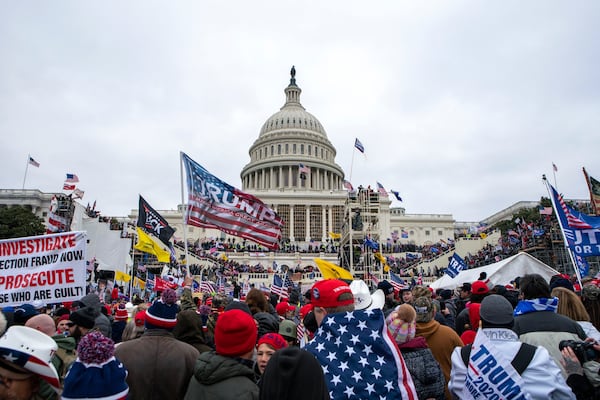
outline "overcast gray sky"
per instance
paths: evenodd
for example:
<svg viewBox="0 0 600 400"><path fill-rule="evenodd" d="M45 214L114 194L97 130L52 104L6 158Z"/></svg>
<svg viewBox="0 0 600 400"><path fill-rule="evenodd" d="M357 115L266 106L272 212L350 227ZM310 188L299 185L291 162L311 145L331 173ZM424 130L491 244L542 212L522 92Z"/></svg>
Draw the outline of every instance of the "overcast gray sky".
<svg viewBox="0 0 600 400"><path fill-rule="evenodd" d="M401 194L406 213L451 213L458 221L478 221L520 200L537 200L547 193L540 176L545 173L553 180L552 162L557 165L556 182L567 198L590 198L581 167L600 180L600 109L599 38L600 2L596 1L325 1L143 1L116 2L49 1L0 3L0 187L21 189L28 153L42 165L28 170L25 186L49 192L60 191L67 172L78 174L85 204L95 202L103 215L122 216L137 207L139 193L157 210L175 209L181 198L179 156L181 150L224 181L241 188L240 171L249 161L248 151L265 120L282 106L291 66L295 64L304 107L321 121L338 153L336 159L354 185L375 186L377 181ZM366 158L353 150L355 136L366 146Z"/></svg>

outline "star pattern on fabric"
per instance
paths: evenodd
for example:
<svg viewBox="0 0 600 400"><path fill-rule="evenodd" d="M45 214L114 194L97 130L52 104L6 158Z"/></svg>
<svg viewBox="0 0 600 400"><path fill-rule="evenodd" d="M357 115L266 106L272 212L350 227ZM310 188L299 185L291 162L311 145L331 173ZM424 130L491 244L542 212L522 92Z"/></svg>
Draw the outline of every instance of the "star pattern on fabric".
<svg viewBox="0 0 600 400"><path fill-rule="evenodd" d="M307 344L305 348L315 356L319 362L328 368L323 368L331 399L336 400L348 400L372 398L377 398L383 394L383 398L390 399L410 398L406 395L407 389L413 394L414 388L409 380L403 379L400 366L403 365L399 352L387 335L387 328L381 310L358 310L351 312L344 312L327 315L320 327L314 340Z"/></svg>

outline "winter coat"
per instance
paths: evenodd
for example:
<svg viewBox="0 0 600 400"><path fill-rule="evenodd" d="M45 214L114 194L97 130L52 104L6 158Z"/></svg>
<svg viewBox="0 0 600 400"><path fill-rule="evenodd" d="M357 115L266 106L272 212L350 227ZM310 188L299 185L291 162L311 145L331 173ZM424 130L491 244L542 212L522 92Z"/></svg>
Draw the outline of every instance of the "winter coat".
<svg viewBox="0 0 600 400"><path fill-rule="evenodd" d="M533 357L521 375L523 382L523 387L529 394L532 400L561 399L575 399L574 395L568 386L559 369L550 356L547 350L542 347L538 347ZM522 344L513 332L507 329L499 328L482 329L493 344L496 350L509 360L513 360ZM452 355L452 376L449 386L454 399L464 399L466 395L463 391L465 387L467 368L461 354L461 348L456 348Z"/></svg>
<svg viewBox="0 0 600 400"><path fill-rule="evenodd" d="M586 339L586 335L582 327L578 323L563 315L555 313L551 311L536 311L516 316L514 322L513 331L519 336L519 340L526 343L537 346L542 346L546 348L558 366L562 367L560 361L562 357L559 347L559 342L563 340L569 340L582 341ZM566 379L566 374L563 369L563 374Z"/></svg>
<svg viewBox="0 0 600 400"><path fill-rule="evenodd" d="M447 383L450 379L451 363L451 357L453 349L458 346L463 347L463 342L453 329L440 324L434 320L427 322L417 322L416 327L416 336L420 336L424 337L434 357L440 365L445 378L446 388L446 394L449 399L449 393L447 389Z"/></svg>
<svg viewBox="0 0 600 400"><path fill-rule="evenodd" d="M185 400L207 399L222 400L257 400L259 397L259 388L254 382L254 373L251 367L245 365L236 359L219 355L212 351L210 352L202 353L196 363L193 375L190 380L185 396Z"/></svg>
<svg viewBox="0 0 600 400"><path fill-rule="evenodd" d="M189 344L196 348L201 353L209 351L213 349L208 345L206 343L202 326L202 320L200 315L195 310L187 309L178 313L177 318L177 324L173 330L173 334L176 339Z"/></svg>
<svg viewBox="0 0 600 400"><path fill-rule="evenodd" d="M445 378L439 364L435 359L430 349L428 348L426 340L422 337L417 337L407 342L398 345L414 383L419 400L432 399L432 398L442 400L444 399Z"/></svg>
<svg viewBox="0 0 600 400"><path fill-rule="evenodd" d="M176 340L169 330L159 329L146 330L140 338L123 342L116 346L115 355L125 366L128 371L127 382L129 386L129 394L128 399L135 400L183 399L190 379L194 370L194 366L199 355L198 350L186 343Z"/></svg>

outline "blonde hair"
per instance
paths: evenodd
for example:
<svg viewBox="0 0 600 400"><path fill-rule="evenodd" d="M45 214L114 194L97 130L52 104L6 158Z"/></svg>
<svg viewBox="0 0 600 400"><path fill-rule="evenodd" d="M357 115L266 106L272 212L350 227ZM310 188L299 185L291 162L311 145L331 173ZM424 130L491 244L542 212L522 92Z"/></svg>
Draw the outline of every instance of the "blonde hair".
<svg viewBox="0 0 600 400"><path fill-rule="evenodd" d="M556 287L551 291L551 296L559 298L558 304L557 313L568 317L575 321L590 321L590 317L581 300L573 291L562 287Z"/></svg>

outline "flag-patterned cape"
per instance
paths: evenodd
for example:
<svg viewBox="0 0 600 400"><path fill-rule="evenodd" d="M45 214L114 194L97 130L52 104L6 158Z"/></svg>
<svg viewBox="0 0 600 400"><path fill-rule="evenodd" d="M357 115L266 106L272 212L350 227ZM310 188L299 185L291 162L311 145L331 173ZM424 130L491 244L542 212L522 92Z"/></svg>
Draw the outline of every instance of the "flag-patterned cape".
<svg viewBox="0 0 600 400"><path fill-rule="evenodd" d="M335 400L362 399L418 399L411 376L395 343L389 335L382 310L375 310L360 310L331 314L326 316L312 341L306 345L305 349L312 353L322 365L329 390L331 399Z"/></svg>

